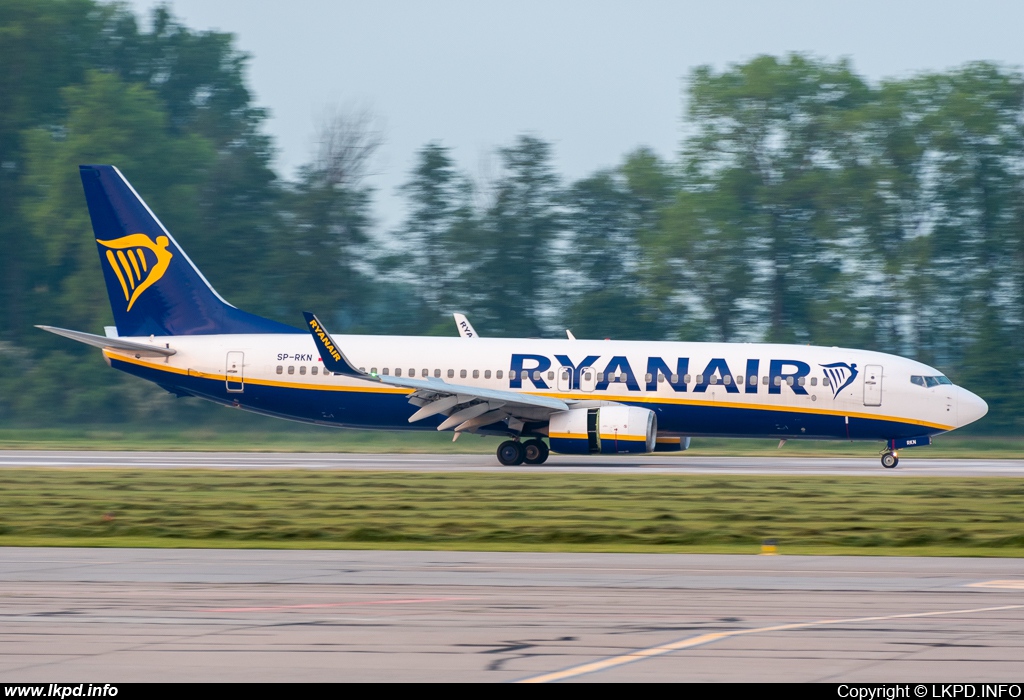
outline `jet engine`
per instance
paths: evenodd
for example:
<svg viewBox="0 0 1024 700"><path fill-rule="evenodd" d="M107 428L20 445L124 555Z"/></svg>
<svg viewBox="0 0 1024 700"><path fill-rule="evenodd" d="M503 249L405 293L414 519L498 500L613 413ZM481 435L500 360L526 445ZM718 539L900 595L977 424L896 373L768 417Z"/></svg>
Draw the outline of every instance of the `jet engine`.
<svg viewBox="0 0 1024 700"><path fill-rule="evenodd" d="M585 454L648 453L656 450L657 420L654 412L647 409L627 406L604 406L596 408L579 408L555 413L550 416L549 435L551 451L567 454Z"/></svg>

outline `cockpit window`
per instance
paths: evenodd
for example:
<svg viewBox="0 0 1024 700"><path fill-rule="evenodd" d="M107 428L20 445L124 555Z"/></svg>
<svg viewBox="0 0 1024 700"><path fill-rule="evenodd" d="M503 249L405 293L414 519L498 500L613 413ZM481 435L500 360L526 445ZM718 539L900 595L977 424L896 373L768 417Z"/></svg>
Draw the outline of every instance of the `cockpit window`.
<svg viewBox="0 0 1024 700"><path fill-rule="evenodd" d="M923 376L915 375L910 378L912 384L928 388L935 387L941 385L950 385L953 383L946 377L941 375L937 376Z"/></svg>

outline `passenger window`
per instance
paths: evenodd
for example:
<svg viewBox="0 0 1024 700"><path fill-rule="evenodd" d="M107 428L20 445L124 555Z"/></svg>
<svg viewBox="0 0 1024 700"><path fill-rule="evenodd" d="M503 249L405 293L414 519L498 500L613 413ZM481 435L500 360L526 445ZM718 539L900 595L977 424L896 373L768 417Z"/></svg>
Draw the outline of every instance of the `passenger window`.
<svg viewBox="0 0 1024 700"><path fill-rule="evenodd" d="M447 372L447 377L450 378L454 378L454 369L449 369Z"/></svg>
<svg viewBox="0 0 1024 700"><path fill-rule="evenodd" d="M603 382L604 380L604 373L602 372L598 372L597 375L597 381L599 382Z"/></svg>
<svg viewBox="0 0 1024 700"><path fill-rule="evenodd" d="M689 384L691 380L691 375L688 374L684 375L683 380L684 384Z"/></svg>
<svg viewBox="0 0 1024 700"><path fill-rule="evenodd" d="M827 387L829 387L831 383L829 378L830 377L826 376L822 378L822 386Z"/></svg>
<svg viewBox="0 0 1024 700"><path fill-rule="evenodd" d="M514 381L517 377L517 372L514 370L510 370L509 373L509 379Z"/></svg>
<svg viewBox="0 0 1024 700"><path fill-rule="evenodd" d="M276 373L280 375L281 374L283 373L283 366L278 365L276 369Z"/></svg>
<svg viewBox="0 0 1024 700"><path fill-rule="evenodd" d="M441 370L439 369L435 369L434 372L434 377L436 378L440 378L441 376Z"/></svg>
<svg viewBox="0 0 1024 700"><path fill-rule="evenodd" d="M800 376L797 380L797 384L800 386L804 386L805 384L805 378Z"/></svg>
<svg viewBox="0 0 1024 700"><path fill-rule="evenodd" d="M775 376L773 382L776 387L777 387L781 386L782 380L781 382L781 377L777 376Z"/></svg>
<svg viewBox="0 0 1024 700"><path fill-rule="evenodd" d="M460 378L467 378L467 370L463 369L460 372Z"/></svg>
<svg viewBox="0 0 1024 700"><path fill-rule="evenodd" d="M645 373L645 382L649 383L653 381L653 376L651 373L647 373L646 375Z"/></svg>
<svg viewBox="0 0 1024 700"><path fill-rule="evenodd" d="M666 378L664 374L659 373L658 376L658 383L664 383L666 379Z"/></svg>
<svg viewBox="0 0 1024 700"><path fill-rule="evenodd" d="M670 379L673 384L677 384L679 379L679 375L674 373L673 373L670 378ZM664 375L662 375L662 379L664 379Z"/></svg>
<svg viewBox="0 0 1024 700"><path fill-rule="evenodd" d="M396 368L395 372L395 376L397 377L401 377L402 375L402 369L400 368Z"/></svg>
<svg viewBox="0 0 1024 700"><path fill-rule="evenodd" d="M485 370L484 373L484 378L486 379L490 379L491 377L491 370Z"/></svg>
<svg viewBox="0 0 1024 700"><path fill-rule="evenodd" d="M386 367L382 369L382 375L386 376L389 375L389 368L386 368Z"/></svg>
<svg viewBox="0 0 1024 700"><path fill-rule="evenodd" d="M553 371L549 371L547 374L547 377L549 381L554 380L554 373Z"/></svg>
<svg viewBox="0 0 1024 700"><path fill-rule="evenodd" d="M429 376L429 370L425 368L421 370L421 377L426 378L430 377Z"/></svg>
<svg viewBox="0 0 1024 700"><path fill-rule="evenodd" d="M301 375L305 375L306 373L306 366L300 366L299 369L299 374Z"/></svg>
<svg viewBox="0 0 1024 700"><path fill-rule="evenodd" d="M769 377L767 376L763 376L762 379L762 384L764 385L768 385L769 383Z"/></svg>
<svg viewBox="0 0 1024 700"><path fill-rule="evenodd" d="M786 381L787 385L792 386L794 385L794 377L790 376L786 378Z"/></svg>
<svg viewBox="0 0 1024 700"><path fill-rule="evenodd" d="M722 383L726 385L730 385L731 383L731 377L730 375L726 375L722 377Z"/></svg>
<svg viewBox="0 0 1024 700"><path fill-rule="evenodd" d="M810 380L810 384L813 388L813 386L817 386L817 377L812 377Z"/></svg>
<svg viewBox="0 0 1024 700"><path fill-rule="evenodd" d="M413 379L416 375L416 371L412 368L408 370L408 376Z"/></svg>
<svg viewBox="0 0 1024 700"><path fill-rule="evenodd" d="M703 384L704 382L704 376L700 374L696 375L696 383L699 384Z"/></svg>
<svg viewBox="0 0 1024 700"><path fill-rule="evenodd" d="M736 383L738 386L742 386L744 382L744 377L742 376L738 376L734 379L736 379Z"/></svg>
<svg viewBox="0 0 1024 700"><path fill-rule="evenodd" d="M373 375L377 375L377 369L378 368L372 367L370 371L370 374Z"/></svg>
<svg viewBox="0 0 1024 700"><path fill-rule="evenodd" d="M534 369L532 377L534 381L540 381L541 377L541 375L539 371L535 370Z"/></svg>
<svg viewBox="0 0 1024 700"><path fill-rule="evenodd" d="M289 366L287 370L287 372L289 375L293 375L295 370L294 366Z"/></svg>
<svg viewBox="0 0 1024 700"><path fill-rule="evenodd" d="M503 371L501 370L497 370L494 376L498 379L502 379L503 375ZM510 372L510 378L515 378L513 377L512 377Z"/></svg>
<svg viewBox="0 0 1024 700"><path fill-rule="evenodd" d="M319 367L314 365L311 369L311 374L316 375L318 375L319 371Z"/></svg>
<svg viewBox="0 0 1024 700"><path fill-rule="evenodd" d="M359 370L361 372L365 372L365 368L364 367L360 367Z"/></svg>

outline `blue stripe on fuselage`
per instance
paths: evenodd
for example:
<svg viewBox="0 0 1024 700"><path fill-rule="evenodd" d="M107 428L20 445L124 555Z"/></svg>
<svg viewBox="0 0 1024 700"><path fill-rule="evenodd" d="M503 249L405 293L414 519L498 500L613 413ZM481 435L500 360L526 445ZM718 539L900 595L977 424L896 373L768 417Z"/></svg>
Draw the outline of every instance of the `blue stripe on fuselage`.
<svg viewBox="0 0 1024 700"><path fill-rule="evenodd" d="M354 389L346 391L312 389L247 382L243 393L227 392L224 379L191 376L163 371L155 367L127 362L111 356L111 366L167 388L228 405L236 405L244 409L299 421L355 428L392 430L401 429L433 430L447 417L435 416L410 424L407 419L417 407L409 405L406 393L386 393ZM659 432L699 436L876 440L940 434L943 430L900 421L849 417L849 433L845 416L759 408L699 405L682 403L632 402L620 399L620 403L649 409L657 413Z"/></svg>

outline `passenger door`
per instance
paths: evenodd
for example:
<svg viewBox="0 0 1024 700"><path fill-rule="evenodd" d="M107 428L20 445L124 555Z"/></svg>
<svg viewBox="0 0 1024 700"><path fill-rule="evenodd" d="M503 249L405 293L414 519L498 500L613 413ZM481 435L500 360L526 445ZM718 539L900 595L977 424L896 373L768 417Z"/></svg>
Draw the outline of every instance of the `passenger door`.
<svg viewBox="0 0 1024 700"><path fill-rule="evenodd" d="M866 365L864 372L864 406L880 406L882 398L882 366L876 365Z"/></svg>
<svg viewBox="0 0 1024 700"><path fill-rule="evenodd" d="M232 351L227 353L226 362L226 388L228 392L236 393L240 393L244 391L244 378L243 374L244 360L244 353L240 351Z"/></svg>

